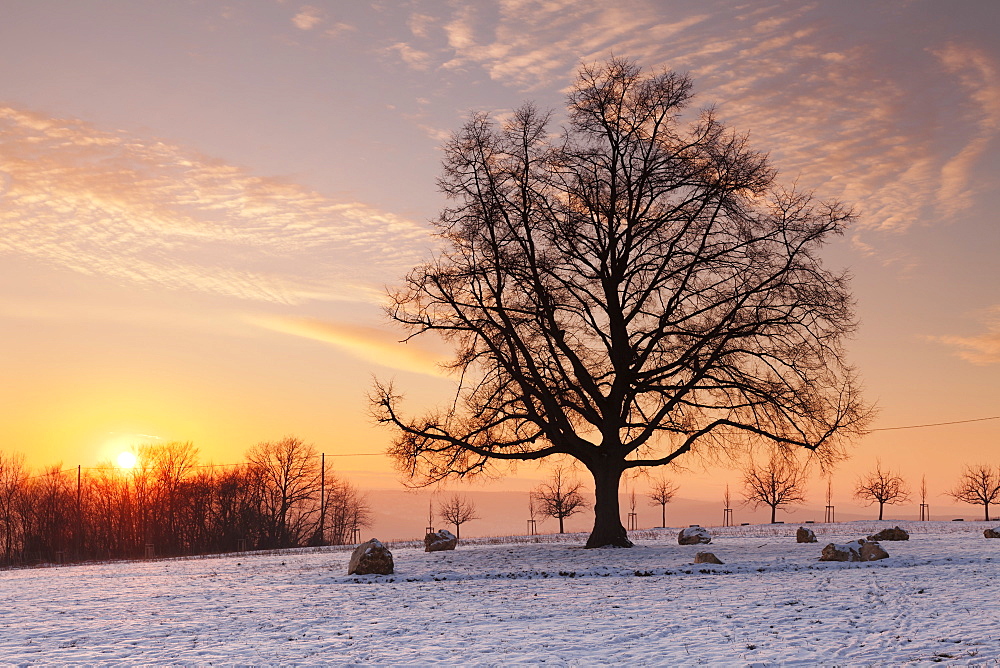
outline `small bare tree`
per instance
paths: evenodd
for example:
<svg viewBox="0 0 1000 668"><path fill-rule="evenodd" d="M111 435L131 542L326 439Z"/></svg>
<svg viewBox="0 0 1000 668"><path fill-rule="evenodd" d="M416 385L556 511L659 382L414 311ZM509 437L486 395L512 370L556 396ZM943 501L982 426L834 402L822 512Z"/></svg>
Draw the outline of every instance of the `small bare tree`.
<svg viewBox="0 0 1000 668"><path fill-rule="evenodd" d="M661 526L666 527L665 516L665 507L673 498L677 491L678 486L662 475L658 478L653 480L648 495L651 501L650 505L661 505Z"/></svg>
<svg viewBox="0 0 1000 668"><path fill-rule="evenodd" d="M905 482L900 475L881 469L881 463L877 462L875 470L860 478L855 489L854 496L866 505L879 504L879 520L883 519L884 505L896 505L904 503L909 500L909 489Z"/></svg>
<svg viewBox="0 0 1000 668"><path fill-rule="evenodd" d="M457 538L460 538L460 526L469 521L476 519L480 519L476 514L476 508L473 502L465 497L457 494L454 494L444 502L439 505L438 512L441 519L448 523L454 525L456 530L455 534Z"/></svg>
<svg viewBox="0 0 1000 668"><path fill-rule="evenodd" d="M538 506L538 511L543 515L557 519L559 523L559 534L564 533L564 519L587 508L588 504L580 492L583 484L578 481L567 479L562 466L556 466L548 482L543 483L531 493Z"/></svg>
<svg viewBox="0 0 1000 668"><path fill-rule="evenodd" d="M776 510L780 507L804 502L804 472L788 454L774 451L766 464L758 465L751 461L744 473L744 502L755 508L765 505L771 508L771 524L776 522Z"/></svg>
<svg viewBox="0 0 1000 668"><path fill-rule="evenodd" d="M946 493L953 498L964 503L984 506L984 517L986 521L990 521L989 507L990 503L1000 503L1000 468L994 468L984 464L966 467L955 488Z"/></svg>

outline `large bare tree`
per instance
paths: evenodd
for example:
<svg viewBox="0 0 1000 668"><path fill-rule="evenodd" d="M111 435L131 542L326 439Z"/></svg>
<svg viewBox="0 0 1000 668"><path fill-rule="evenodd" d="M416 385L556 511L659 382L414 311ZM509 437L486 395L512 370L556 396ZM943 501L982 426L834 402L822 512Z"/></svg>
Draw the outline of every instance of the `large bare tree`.
<svg viewBox="0 0 1000 668"><path fill-rule="evenodd" d="M955 488L946 493L951 497L968 504L984 506L984 517L985 521L990 521L989 504L1000 503L1000 468L995 468L985 464L966 467Z"/></svg>
<svg viewBox="0 0 1000 668"><path fill-rule="evenodd" d="M907 502L910 497L909 489L902 477L897 473L882 469L880 460L878 461L875 470L866 474L858 479L853 496L868 505L877 503L879 508L878 521L883 519L885 505L897 505Z"/></svg>
<svg viewBox="0 0 1000 668"><path fill-rule="evenodd" d="M388 315L416 335L435 331L458 349L452 367L459 381L458 400L416 418L405 415L393 386L377 383L372 395L375 418L398 432L390 452L416 485L480 473L496 464L564 455L578 459L595 478L595 522L586 546L631 545L620 519L618 493L622 475L631 468L663 466L689 453L740 450L761 442L806 448L829 460L837 457L839 440L863 430L869 414L842 349L842 339L856 327L846 275L823 268L817 250L852 220L850 208L778 186L766 156L751 149L745 136L726 130L710 109L680 120L693 95L691 80L671 71L645 73L631 61L616 59L582 69L568 96L567 120L560 134L550 127L551 116L525 104L500 125L478 112L444 145L444 170L438 185L451 202L436 223L445 247L434 259L413 269L392 296Z"/></svg>
<svg viewBox="0 0 1000 668"><path fill-rule="evenodd" d="M744 472L744 500L755 508L765 505L771 508L771 524L775 523L777 509L785 506L804 502L805 475L803 469L785 453L775 450L765 464L750 463Z"/></svg>

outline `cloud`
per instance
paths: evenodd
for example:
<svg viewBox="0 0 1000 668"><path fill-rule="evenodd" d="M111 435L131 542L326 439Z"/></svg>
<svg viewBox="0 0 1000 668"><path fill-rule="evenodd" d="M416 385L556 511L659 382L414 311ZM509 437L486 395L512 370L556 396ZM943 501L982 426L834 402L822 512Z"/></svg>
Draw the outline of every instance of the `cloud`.
<svg viewBox="0 0 1000 668"><path fill-rule="evenodd" d="M969 97L957 106L959 118L964 111L965 119L977 129L966 138L964 146L941 169L941 184L938 191L938 197L941 208L946 211L963 208L970 204L975 185L974 171L976 164L995 140L1000 129L1000 75L997 64L980 50L964 45L950 43L944 47L934 52L948 72L957 77Z"/></svg>
<svg viewBox="0 0 1000 668"><path fill-rule="evenodd" d="M343 22L337 22L329 26L324 32L324 35L331 38L335 38L347 33L357 31L357 26Z"/></svg>
<svg viewBox="0 0 1000 668"><path fill-rule="evenodd" d="M404 63L417 70L424 70L428 69L431 59L431 55L427 52L416 49L404 42L400 42L390 46L385 51L389 53L396 53Z"/></svg>
<svg viewBox="0 0 1000 668"><path fill-rule="evenodd" d="M377 328L350 325L315 319L260 315L247 316L248 322L269 330L301 337L330 344L362 360L389 368L436 377L446 377L446 371L441 367L444 357L422 348L412 342L402 343L393 334Z"/></svg>
<svg viewBox="0 0 1000 668"><path fill-rule="evenodd" d="M324 20L324 16L322 10L314 6L305 5L300 8L298 13L292 18L292 22L297 28L307 31L315 27Z"/></svg>
<svg viewBox="0 0 1000 668"><path fill-rule="evenodd" d="M978 335L969 337L953 336L929 336L928 339L945 345L954 348L957 356L976 365L983 365L1000 364L1000 304L989 310L985 318L986 332Z"/></svg>
<svg viewBox="0 0 1000 668"><path fill-rule="evenodd" d="M415 13L409 17L407 24L413 36L420 38L426 38L430 37L432 29L436 25L436 20L433 16L419 13Z"/></svg>
<svg viewBox="0 0 1000 668"><path fill-rule="evenodd" d="M978 165L991 153L1000 124L1000 67L990 55L966 42L958 43L934 25L934 12L917 5L866 5L861 11L831 11L829 4L779 0L766 4L711 1L669 7L650 0L635 0L624 5L590 0L504 0L488 7L472 3L453 3L430 18L428 9L410 17L405 45L420 56L403 59L416 69L463 73L479 69L495 80L523 92L566 85L581 62L599 62L611 54L633 58L646 67L664 67L693 73L700 105L716 104L721 118L738 131L750 131L753 144L768 152L786 180L794 180L825 198L840 198L856 206L860 216L857 230L872 253L891 253L892 235L904 233L920 221L952 219L984 184L978 181ZM441 25L443 33L425 27Z"/></svg>
<svg viewBox="0 0 1000 668"><path fill-rule="evenodd" d="M275 303L297 303L318 299L379 300L386 275L399 275L425 255L430 239L423 226L357 202L337 202L284 180L251 175L241 169L161 141L97 129L79 120L53 118L7 106L0 109L0 253L29 257L81 273L117 280Z"/></svg>

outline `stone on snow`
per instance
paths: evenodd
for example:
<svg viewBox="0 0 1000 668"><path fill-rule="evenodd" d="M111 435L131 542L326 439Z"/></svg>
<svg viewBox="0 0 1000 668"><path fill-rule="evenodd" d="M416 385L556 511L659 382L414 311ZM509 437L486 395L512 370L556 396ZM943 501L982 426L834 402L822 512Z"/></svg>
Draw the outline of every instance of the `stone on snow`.
<svg viewBox="0 0 1000 668"><path fill-rule="evenodd" d="M711 542L711 536L707 530L699 526L685 528L681 530L678 535L678 543L681 545L686 545L707 544Z"/></svg>
<svg viewBox="0 0 1000 668"><path fill-rule="evenodd" d="M695 564L707 563L720 565L724 563L712 552L698 552L694 560Z"/></svg>
<svg viewBox="0 0 1000 668"><path fill-rule="evenodd" d="M442 529L436 532L426 534L424 541L426 552L454 550L457 546L458 540L456 536L447 530Z"/></svg>
<svg viewBox="0 0 1000 668"><path fill-rule="evenodd" d="M909 539L909 535L908 532L898 526L891 528L887 528L877 533L867 537L867 541L904 541Z"/></svg>
<svg viewBox="0 0 1000 668"><path fill-rule="evenodd" d="M822 561L872 561L887 558L889 554L876 542L870 542L864 539L860 539L849 543L843 544L831 543L824 547L820 559Z"/></svg>
<svg viewBox="0 0 1000 668"><path fill-rule="evenodd" d="M389 549L378 540L374 538L357 546L351 556L348 569L348 574L355 574L359 575L372 574L388 575L394 573L394 564L392 555Z"/></svg>

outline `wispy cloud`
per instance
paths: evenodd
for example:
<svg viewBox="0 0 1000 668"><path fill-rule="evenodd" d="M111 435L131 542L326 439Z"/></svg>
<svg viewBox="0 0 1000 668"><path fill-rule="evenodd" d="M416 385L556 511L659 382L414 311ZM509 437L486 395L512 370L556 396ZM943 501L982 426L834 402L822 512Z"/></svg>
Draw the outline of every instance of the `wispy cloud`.
<svg viewBox="0 0 1000 668"><path fill-rule="evenodd" d="M414 69L419 70L427 70L431 61L431 55L427 52L416 49L404 42L399 42L386 48L386 53L396 53L403 62Z"/></svg>
<svg viewBox="0 0 1000 668"><path fill-rule="evenodd" d="M78 272L134 282L277 303L297 303L313 299L379 300L386 275L399 275L423 256L430 240L424 228L398 216L355 202L336 202L284 180L254 176L241 169L161 141L97 129L81 121L52 118L12 107L0 108L0 253L33 257Z"/></svg>
<svg viewBox="0 0 1000 668"><path fill-rule="evenodd" d="M504 0L493 7L461 2L430 19L426 7L410 18L410 33L394 48L413 68L463 72L478 68L497 81L526 92L552 85L564 86L581 62L596 62L613 54L634 58L646 66L663 66L694 74L700 104L717 104L721 116L737 130L750 130L752 142L770 153L785 177L826 197L838 197L856 205L861 216L858 230L871 251L882 254L889 245L885 236L904 232L919 221L946 219L966 205L977 187L977 166L994 144L1000 127L1000 65L973 46L957 44L924 23L917 38L899 41L885 27L898 25L910 9L870 4L860 17L848 12L831 12L828 4L780 0L767 4L706 1L695 5L672 5L668 12L661 2L636 0L626 5L584 0ZM430 25L442 25L443 34L425 29ZM406 57L411 48L421 57Z"/></svg>
<svg viewBox="0 0 1000 668"><path fill-rule="evenodd" d="M948 71L959 79L968 96L967 100L960 100L956 116L965 118L976 130L970 133L961 149L941 169L941 184L937 194L941 209L946 211L969 205L974 188L978 185L973 175L976 164L996 138L1000 129L1000 74L997 63L993 62L985 53L965 45L950 43L943 48L934 52Z"/></svg>
<svg viewBox="0 0 1000 668"><path fill-rule="evenodd" d="M324 16L323 11L314 6L308 5L303 5L292 19L292 23L298 28L302 30L310 30L323 22Z"/></svg>
<svg viewBox="0 0 1000 668"><path fill-rule="evenodd" d="M987 331L978 335L965 337L959 336L932 336L926 338L953 348L959 357L977 365L983 365L1000 364L1000 304L987 311L984 321Z"/></svg>
<svg viewBox="0 0 1000 668"><path fill-rule="evenodd" d="M295 318L265 315L247 316L248 322L273 331L298 336L332 345L362 360L388 368L437 377L443 377L447 374L440 364L445 361L443 356L423 348L414 343L402 344L394 334L376 328L364 327L307 318Z"/></svg>

